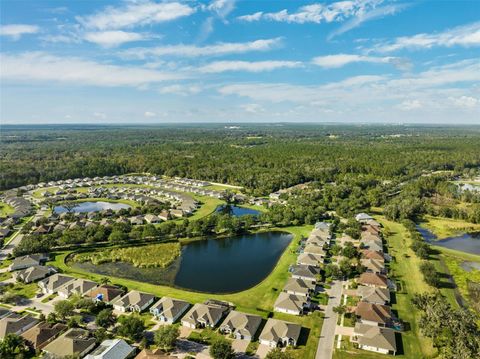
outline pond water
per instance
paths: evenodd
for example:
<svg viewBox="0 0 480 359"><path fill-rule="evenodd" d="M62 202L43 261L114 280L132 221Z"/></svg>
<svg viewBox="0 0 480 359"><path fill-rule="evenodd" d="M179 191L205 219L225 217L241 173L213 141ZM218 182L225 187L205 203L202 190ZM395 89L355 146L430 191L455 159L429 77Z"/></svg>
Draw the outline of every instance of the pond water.
<svg viewBox="0 0 480 359"><path fill-rule="evenodd" d="M116 211L122 209L127 209L132 206L122 203L105 202L99 201L95 202L79 202L76 206L72 208L71 212L95 212L110 209ZM61 205L54 207L54 212L58 214L68 212L67 208Z"/></svg>
<svg viewBox="0 0 480 359"><path fill-rule="evenodd" d="M222 213L227 214L238 217L240 216L247 215L251 215L256 216L260 214L260 211L248 208L241 207L233 205L227 205L222 205L217 207L216 210L217 213Z"/></svg>
<svg viewBox="0 0 480 359"><path fill-rule="evenodd" d="M434 245L465 252L480 255L480 232L474 233L467 233L460 235L456 236L448 237L444 239L437 240L437 238L432 232L427 229L417 225L417 229L424 239L428 242Z"/></svg>
<svg viewBox="0 0 480 359"><path fill-rule="evenodd" d="M95 265L89 262L83 263L72 263L72 266L99 274L126 278L156 284L168 285L201 292L220 293L229 293L243 291L256 285L269 275L292 239L293 235L282 232L265 232L267 233L249 234L222 239L209 239L192 242L183 246L181 256L171 265L167 268L137 268L130 264L122 262L106 263Z"/></svg>

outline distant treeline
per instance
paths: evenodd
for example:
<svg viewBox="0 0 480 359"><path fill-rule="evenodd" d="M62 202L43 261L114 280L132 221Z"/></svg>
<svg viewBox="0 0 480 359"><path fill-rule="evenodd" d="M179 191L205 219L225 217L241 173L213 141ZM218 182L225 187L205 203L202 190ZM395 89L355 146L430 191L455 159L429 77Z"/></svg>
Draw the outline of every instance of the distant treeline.
<svg viewBox="0 0 480 359"><path fill-rule="evenodd" d="M147 172L160 175L181 176L244 186L251 194L262 195L303 182L317 180L323 183L333 182L348 175L369 175L380 181L391 181L397 183L417 177L426 171L446 170L465 171L474 171L480 167L480 127L368 126L343 126L283 125L243 126L229 129L218 125L163 127L122 127L42 126L34 128L12 127L3 126L1 130L0 173L0 189L6 189L28 184L60 179L124 174L131 172Z"/></svg>

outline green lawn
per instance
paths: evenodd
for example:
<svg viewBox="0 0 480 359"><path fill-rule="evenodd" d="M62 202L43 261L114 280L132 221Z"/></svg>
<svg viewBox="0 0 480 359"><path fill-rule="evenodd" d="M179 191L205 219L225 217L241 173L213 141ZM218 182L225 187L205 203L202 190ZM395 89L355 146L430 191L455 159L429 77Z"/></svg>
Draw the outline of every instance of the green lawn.
<svg viewBox="0 0 480 359"><path fill-rule="evenodd" d="M18 295L23 296L27 298L33 298L36 294L38 287L36 283L25 284L23 283L15 283L12 287L8 289L8 292L17 294Z"/></svg>
<svg viewBox="0 0 480 359"><path fill-rule="evenodd" d="M480 231L480 224L475 224L461 220L438 217L429 216L425 216L424 220L419 224L423 227L429 230L436 235L439 239L457 235L462 234L468 232Z"/></svg>
<svg viewBox="0 0 480 359"><path fill-rule="evenodd" d="M0 201L0 217L5 217L14 213L15 211L15 209L11 206L6 203Z"/></svg>
<svg viewBox="0 0 480 359"><path fill-rule="evenodd" d="M386 220L382 215L376 215L376 219L382 223L384 227L384 234L388 244L388 251L394 259L391 264L390 274L390 278L395 278L399 286L399 290L396 294L396 303L392 305L392 309L397 312L400 319L409 324L410 330L402 333L402 342L404 353L397 357L413 359L420 358L430 358L436 356L436 350L433 348L431 340L421 335L418 325L420 314L411 303L414 293L431 292L433 289L424 282L423 277L419 270L419 265L421 261L413 252L410 248L411 243L411 239L405 228L401 224ZM385 358L387 356L368 352L361 350L354 349L347 339L342 343L343 349L335 351L334 359L352 358L365 359ZM401 342L396 344L400 346Z"/></svg>

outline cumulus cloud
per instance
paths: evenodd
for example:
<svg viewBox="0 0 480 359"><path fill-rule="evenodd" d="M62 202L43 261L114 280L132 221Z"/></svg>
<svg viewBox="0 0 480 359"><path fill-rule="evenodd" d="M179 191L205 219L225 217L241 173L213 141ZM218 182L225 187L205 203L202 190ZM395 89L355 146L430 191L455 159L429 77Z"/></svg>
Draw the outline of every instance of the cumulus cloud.
<svg viewBox="0 0 480 359"><path fill-rule="evenodd" d="M385 57L367 56L352 54L336 54L334 55L329 55L316 57L312 59L312 63L323 68L339 68L352 63L366 62L369 63L377 63L392 64L396 67L402 70L409 70L411 66L408 60L395 57Z"/></svg>
<svg viewBox="0 0 480 359"><path fill-rule="evenodd" d="M290 61L255 61L251 62L247 61L217 61L201 67L200 66L199 71L203 73L219 73L229 71L238 71L257 72L272 71L277 69L286 68L293 68L302 66L302 62Z"/></svg>
<svg viewBox="0 0 480 359"><path fill-rule="evenodd" d="M155 112L147 111L144 113L144 117L149 118L151 118L156 117L156 113Z"/></svg>
<svg viewBox="0 0 480 359"><path fill-rule="evenodd" d="M265 109L260 104L254 103L248 103L250 104L245 104L240 106L244 111L252 114L256 114L265 112Z"/></svg>
<svg viewBox="0 0 480 359"><path fill-rule="evenodd" d="M102 30L128 28L136 26L141 26L169 21L188 16L194 13L195 9L189 5L178 2L162 2L158 3L150 1L134 1L126 3L123 7L117 7L109 6L101 11L91 15L75 17L78 21L87 28Z"/></svg>
<svg viewBox="0 0 480 359"><path fill-rule="evenodd" d="M193 95L198 93L201 92L202 88L201 86L192 84L175 84L173 85L168 85L163 87L158 91L162 94L173 94L183 96Z"/></svg>
<svg viewBox="0 0 480 359"><path fill-rule="evenodd" d="M403 111L409 111L418 109L422 107L422 105L420 101L418 100L405 100L395 107Z"/></svg>
<svg viewBox="0 0 480 359"><path fill-rule="evenodd" d="M12 40L16 40L20 39L23 35L39 33L40 29L39 27L35 25L17 24L10 24L8 25L4 25L0 26L0 36L5 36L11 38Z"/></svg>
<svg viewBox="0 0 480 359"><path fill-rule="evenodd" d="M380 52L392 52L404 49L414 50L417 49L429 49L435 47L449 47L458 46L469 47L480 46L480 21L471 24L460 26L438 33L422 33L411 36L399 37L392 41L379 44L372 49L373 51Z"/></svg>
<svg viewBox="0 0 480 359"><path fill-rule="evenodd" d="M111 31L88 32L84 35L84 39L90 42L94 43L103 47L108 48L116 47L125 43L139 41L147 39L148 37L142 34L133 32L127 32L119 30L113 30Z"/></svg>
<svg viewBox="0 0 480 359"><path fill-rule="evenodd" d="M0 77L4 80L27 81L45 81L74 84L79 85L88 85L109 87L118 86L127 86L140 87L155 83L182 78L181 74L175 73L164 72L131 66L122 66L100 63L80 58L72 57L60 57L41 52L29 52L18 54L0 54L0 60L2 64L0 71Z"/></svg>
<svg viewBox="0 0 480 359"><path fill-rule="evenodd" d="M465 109L472 109L478 107L480 104L480 99L478 98L473 97L469 96L463 96L455 98L450 96L449 100L456 106Z"/></svg>
<svg viewBox="0 0 480 359"><path fill-rule="evenodd" d="M168 56L181 56L186 57L209 56L219 56L231 54L238 54L250 52L268 51L280 47L282 43L282 38L273 38L271 39L261 39L249 42L237 43L219 43L211 45L202 46L188 45L170 45L155 47L134 48L121 52L121 55L128 58L134 58L143 59L147 57Z"/></svg>

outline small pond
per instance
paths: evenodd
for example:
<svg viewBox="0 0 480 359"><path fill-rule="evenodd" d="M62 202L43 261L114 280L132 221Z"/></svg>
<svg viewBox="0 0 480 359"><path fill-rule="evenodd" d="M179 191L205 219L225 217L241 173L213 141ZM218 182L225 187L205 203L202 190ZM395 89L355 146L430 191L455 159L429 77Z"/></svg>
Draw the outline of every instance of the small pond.
<svg viewBox="0 0 480 359"><path fill-rule="evenodd" d="M480 255L480 232L474 233L467 233L460 235L456 236L448 237L444 239L437 240L437 238L432 232L427 229L417 225L417 229L424 239L428 242L434 245L465 252L473 254Z"/></svg>
<svg viewBox="0 0 480 359"><path fill-rule="evenodd" d="M183 246L181 255L173 264L166 268L137 268L130 264L122 262L106 263L95 265L89 262L83 263L72 263L73 267L79 268L99 274L126 278L155 284L168 285L201 292L220 293L229 293L243 291L256 285L268 276L293 238L291 234L280 232L265 232L267 233L248 234L222 239L210 239L194 241Z"/></svg>
<svg viewBox="0 0 480 359"><path fill-rule="evenodd" d="M75 213L86 212L95 212L110 209L116 211L122 209L127 209L132 206L122 203L96 201L94 202L79 202L76 206L71 209L71 212L77 212ZM68 212L68 209L61 205L54 207L54 212L58 214Z"/></svg>
<svg viewBox="0 0 480 359"><path fill-rule="evenodd" d="M251 215L256 216L260 214L260 211L253 209L227 204L228 205L222 205L217 207L216 210L217 213L222 213L231 215L237 217L247 215Z"/></svg>

